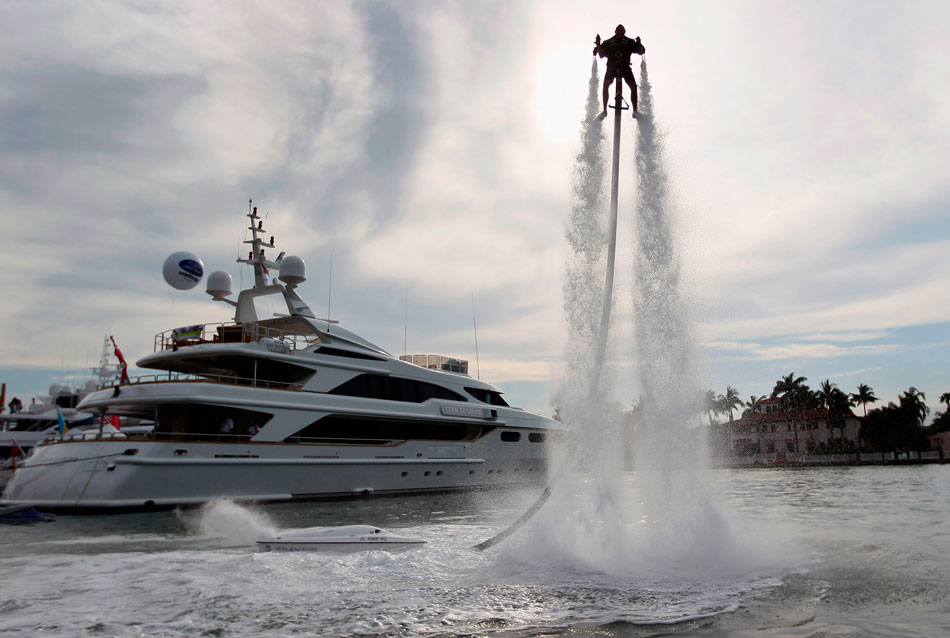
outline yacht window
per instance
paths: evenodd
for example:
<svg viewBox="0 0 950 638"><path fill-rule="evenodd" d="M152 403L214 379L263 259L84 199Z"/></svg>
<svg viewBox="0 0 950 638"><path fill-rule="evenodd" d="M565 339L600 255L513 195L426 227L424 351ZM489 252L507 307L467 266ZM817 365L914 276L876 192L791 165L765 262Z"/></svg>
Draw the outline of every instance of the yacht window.
<svg viewBox="0 0 950 638"><path fill-rule="evenodd" d="M466 392L467 392L476 399L484 403L502 406L509 406L499 392L481 388L469 387L465 387Z"/></svg>
<svg viewBox="0 0 950 638"><path fill-rule="evenodd" d="M501 440L505 442L516 442L520 441L521 437L521 433L513 431L502 431L501 434Z"/></svg>
<svg viewBox="0 0 950 638"><path fill-rule="evenodd" d="M386 359L360 352L351 351L342 349L325 346L313 351L316 354L328 355L366 360L383 361Z"/></svg>
<svg viewBox="0 0 950 638"><path fill-rule="evenodd" d="M397 441L416 439L450 441L463 441L474 440L492 430L494 426L475 423L444 422L418 419L389 419L334 415L329 415L312 423L285 440L289 443L327 443L373 445L385 445Z"/></svg>
<svg viewBox="0 0 950 638"><path fill-rule="evenodd" d="M217 379L222 376L228 378L233 377L238 383L255 384L271 387L287 388L301 385L314 374L314 370L283 361L268 358L234 355L219 355L217 356L197 356L182 360L182 371L195 372Z"/></svg>
<svg viewBox="0 0 950 638"><path fill-rule="evenodd" d="M78 403L78 396L75 394L61 394L55 398L54 404L61 408L75 408Z"/></svg>
<svg viewBox="0 0 950 638"><path fill-rule="evenodd" d="M539 432L533 432L529 434L529 442L542 443L545 441L545 433Z"/></svg>
<svg viewBox="0 0 950 638"><path fill-rule="evenodd" d="M177 440L236 442L248 441L256 430L262 428L274 416L269 413L218 405L192 404L165 404L159 408L157 421L153 432L155 438Z"/></svg>
<svg viewBox="0 0 950 638"><path fill-rule="evenodd" d="M281 293L273 293L269 294L256 296L253 299L253 304L256 315L262 319L266 319L287 313L288 309L287 303L284 297Z"/></svg>
<svg viewBox="0 0 950 638"><path fill-rule="evenodd" d="M448 389L431 383L402 378L371 374L364 374L357 376L330 390L329 394L396 401L421 403L433 398L448 400L465 401L464 397Z"/></svg>

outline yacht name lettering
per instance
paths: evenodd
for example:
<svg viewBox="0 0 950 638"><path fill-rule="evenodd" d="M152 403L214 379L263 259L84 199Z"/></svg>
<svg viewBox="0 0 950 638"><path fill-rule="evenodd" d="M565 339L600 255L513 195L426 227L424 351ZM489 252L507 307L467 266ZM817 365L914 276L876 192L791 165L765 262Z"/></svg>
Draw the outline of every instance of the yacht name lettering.
<svg viewBox="0 0 950 638"><path fill-rule="evenodd" d="M484 408L461 406L454 406L442 405L441 410L442 414L446 415L463 416L480 417L484 418L490 415L488 410Z"/></svg>

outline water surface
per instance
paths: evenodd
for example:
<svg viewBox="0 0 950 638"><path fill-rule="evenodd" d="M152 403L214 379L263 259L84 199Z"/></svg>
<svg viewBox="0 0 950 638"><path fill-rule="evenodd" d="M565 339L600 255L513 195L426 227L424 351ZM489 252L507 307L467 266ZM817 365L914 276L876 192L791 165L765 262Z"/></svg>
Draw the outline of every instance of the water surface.
<svg viewBox="0 0 950 638"><path fill-rule="evenodd" d="M485 554L469 549L515 518L537 496L537 490L382 498L342 502L244 507L226 503L202 510L102 516L60 516L55 523L0 527L0 633L27 636L323 636L336 635L661 636L745 637L754 636L950 636L950 466L945 466L828 468L793 470L714 470L709 480L739 552L727 570L716 556L700 556L675 568L636 549L607 570L563 566L542 529L530 529ZM301 553L255 553L253 539L277 529L368 523L430 540L424 548L399 554L376 551L345 555ZM624 485L632 503L639 498L636 474L628 474Z"/></svg>

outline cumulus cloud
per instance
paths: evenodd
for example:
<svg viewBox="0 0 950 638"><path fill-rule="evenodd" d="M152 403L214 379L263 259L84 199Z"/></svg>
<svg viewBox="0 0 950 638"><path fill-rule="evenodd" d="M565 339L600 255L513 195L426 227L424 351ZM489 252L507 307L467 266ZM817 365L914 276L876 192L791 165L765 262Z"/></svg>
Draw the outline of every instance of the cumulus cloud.
<svg viewBox="0 0 950 638"><path fill-rule="evenodd" d="M98 346L101 333L112 332L134 353L150 352L153 334L174 326L228 317L228 307L209 308L202 291L166 291L158 273L166 254L186 247L200 254L209 270L228 269L239 284L245 206L254 197L280 247L307 260L311 279L300 288L315 308L326 308L333 255L333 314L374 341L474 357L471 298L474 292L482 368L490 380L555 382L565 343L561 297L571 165L577 146L594 32L607 35L628 7L612 2L592 8L569 2L405 3L122 3L92 1L80 3L6 3L0 7L0 198L9 237L0 264L7 274L1 317L13 338L0 342L0 359L6 367L59 366L64 341L30 339L36 331ZM669 157L679 243L699 333L713 357L751 363L825 360L837 370L875 369L850 363L851 356L895 363L919 346L921 326L950 324L950 231L944 221L950 201L944 166L950 147L950 88L936 81L950 54L943 26L949 9L937 4L837 6L725 3L709 6L651 5L622 20L646 43L659 125ZM629 299L633 175L631 146L623 147L618 297ZM632 339L631 311L620 304L614 326L619 344ZM612 355L625 376L633 359L618 345ZM545 397L517 402L541 409Z"/></svg>

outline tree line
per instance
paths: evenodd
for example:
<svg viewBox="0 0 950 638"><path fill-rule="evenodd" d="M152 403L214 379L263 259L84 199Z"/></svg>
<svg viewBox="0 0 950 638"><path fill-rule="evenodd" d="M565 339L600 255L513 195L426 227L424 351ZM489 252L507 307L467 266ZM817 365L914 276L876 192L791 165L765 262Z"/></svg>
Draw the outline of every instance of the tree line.
<svg viewBox="0 0 950 638"><path fill-rule="evenodd" d="M743 401L735 388L728 385L724 394L717 394L712 390L706 390L704 398L704 411L710 424L719 422L718 415L727 415L732 422L735 412L742 408L742 417L756 413L767 398L779 399L781 412L802 414L809 411L824 409L828 411L828 421L831 428L843 427L845 418L854 415L850 408L862 407L860 438L865 446L873 451L916 450L929 450L928 436L941 432L950 431L950 392L944 392L939 398L939 402L947 406L947 410L935 412L933 422L928 426L923 426L930 412L924 393L913 386L901 394L897 403L891 402L884 406L868 410L868 405L879 402L872 388L865 384L859 384L855 393L846 393L828 378L814 391L806 384L808 378L791 373L778 379L770 395L750 396L748 401Z"/></svg>

